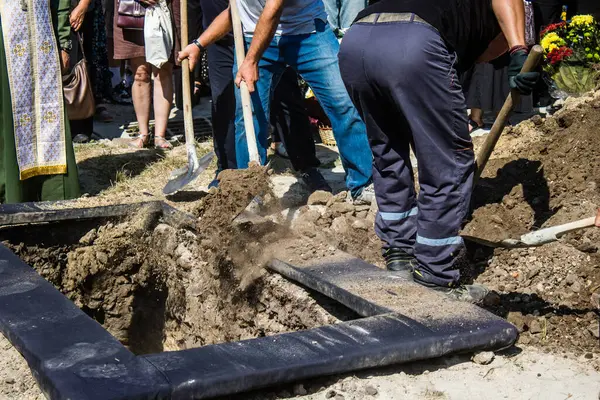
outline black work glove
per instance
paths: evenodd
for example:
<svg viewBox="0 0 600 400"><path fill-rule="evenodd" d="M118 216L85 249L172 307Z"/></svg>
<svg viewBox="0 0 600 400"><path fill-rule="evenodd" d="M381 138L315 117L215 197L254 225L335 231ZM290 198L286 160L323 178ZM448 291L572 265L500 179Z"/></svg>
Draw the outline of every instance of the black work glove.
<svg viewBox="0 0 600 400"><path fill-rule="evenodd" d="M520 94L528 95L532 92L540 76L539 72L530 72L522 73L520 72L528 56L527 50L518 50L510 55L510 62L508 68L508 73L509 85L511 89L516 89Z"/></svg>

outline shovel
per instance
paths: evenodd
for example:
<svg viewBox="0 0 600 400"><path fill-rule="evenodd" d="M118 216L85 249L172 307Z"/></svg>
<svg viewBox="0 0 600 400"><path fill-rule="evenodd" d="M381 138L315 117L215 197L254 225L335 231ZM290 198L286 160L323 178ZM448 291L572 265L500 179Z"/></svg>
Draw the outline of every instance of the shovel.
<svg viewBox="0 0 600 400"><path fill-rule="evenodd" d="M182 90L184 109L184 126L188 163L187 168L178 169L171 174L171 178L167 183L163 190L163 194L168 195L174 194L197 179L203 171L204 172L216 154L212 151L199 159L195 147L195 143L191 99L191 87L189 71L189 61L186 59L182 61ZM187 0L181 0L180 6L181 28L181 47L184 48L188 43L188 29L187 6Z"/></svg>
<svg viewBox="0 0 600 400"><path fill-rule="evenodd" d="M556 226L545 228L522 235L519 239L506 239L496 242L469 236L462 236L464 239L490 247L501 248L518 248L539 246L556 241L562 236L570 232L577 230L594 226L595 221L595 217L588 218L568 223Z"/></svg>
<svg viewBox="0 0 600 400"><path fill-rule="evenodd" d="M249 90L245 81L241 80L240 89L246 138L248 149L250 164L255 163L260 164L260 159L258 151L254 126L251 104L251 99ZM230 7L232 19L236 59L238 70L245 58L245 47L239 11L236 0L230 0ZM254 197L245 209L233 219L234 223L256 222L260 219L257 214L263 203L261 196L259 195Z"/></svg>
<svg viewBox="0 0 600 400"><path fill-rule="evenodd" d="M260 160L257 145L252 113L250 92L249 91L246 82L242 81L240 85L244 123L250 163L254 162L260 164ZM233 29L236 59L238 70L245 58L245 47L239 11L236 0L230 0L230 8L231 12Z"/></svg>
<svg viewBox="0 0 600 400"><path fill-rule="evenodd" d="M477 155L475 162L476 166L473 185L475 186L484 170L497 143L503 131L514 106L520 99L520 95L516 90L512 90L508 95L487 137ZM543 48L536 44L532 49L520 72L530 72L536 68L540 61L543 53ZM492 247L521 247L525 246L518 240L508 239L498 242L493 242L474 237L460 235L464 238L480 244Z"/></svg>
<svg viewBox="0 0 600 400"><path fill-rule="evenodd" d="M490 131L483 145L477 155L476 160L476 168L474 180L474 185L476 185L478 180L482 173L503 131L514 105L520 100L520 95L516 90L512 90L509 94ZM543 53L543 48L539 45L535 45L532 49L521 71L523 73L532 71L536 68L540 61Z"/></svg>

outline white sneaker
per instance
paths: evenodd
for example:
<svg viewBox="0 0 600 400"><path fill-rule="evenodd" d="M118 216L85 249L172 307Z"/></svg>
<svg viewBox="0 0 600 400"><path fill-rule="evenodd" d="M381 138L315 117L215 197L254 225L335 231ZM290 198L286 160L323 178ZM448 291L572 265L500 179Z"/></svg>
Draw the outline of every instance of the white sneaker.
<svg viewBox="0 0 600 400"><path fill-rule="evenodd" d="M347 197L348 201L356 205L371 205L375 200L375 194L373 182L367 186L363 188L362 192L353 199L349 192Z"/></svg>

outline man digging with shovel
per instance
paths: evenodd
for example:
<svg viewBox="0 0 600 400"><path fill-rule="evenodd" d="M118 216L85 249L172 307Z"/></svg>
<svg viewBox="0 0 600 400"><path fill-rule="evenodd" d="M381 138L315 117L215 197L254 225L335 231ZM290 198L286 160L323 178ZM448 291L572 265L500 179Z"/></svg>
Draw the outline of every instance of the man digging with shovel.
<svg viewBox="0 0 600 400"><path fill-rule="evenodd" d="M343 166L347 174L346 185L355 204L370 204L374 197L373 187L371 183L372 157L369 150L364 124L348 95L341 78L337 58L339 44L328 23L322 0L239 0L239 8L248 52L237 73L236 84L245 81L251 93L259 156L262 164L266 164L266 151L269 121L269 108L272 90L288 65L295 69L304 80L310 85L331 121ZM180 54L179 59L189 58L191 67L198 60L202 49L214 43L232 30L231 11L229 7L219 15L194 44L187 46ZM236 154L238 168L247 168L249 157L240 94L236 90Z"/></svg>
<svg viewBox="0 0 600 400"><path fill-rule="evenodd" d="M388 269L412 276L415 282L446 293L456 299L472 302L482 301L488 290L480 285L459 285L460 273L456 266L457 256L464 246L462 238L458 234L469 207L474 175L474 152L468 129L466 106L458 75L478 61L488 61L510 50L509 81L511 88L525 94L530 93L538 79L538 73L520 73L527 58L528 49L525 45L525 22L523 0L382 0L363 11L345 36L339 55L342 76L352 99L364 119L374 157L374 183L379 212L376 219L376 232L384 242L384 253ZM409 154L411 143L417 158L420 193L416 199L413 172Z"/></svg>

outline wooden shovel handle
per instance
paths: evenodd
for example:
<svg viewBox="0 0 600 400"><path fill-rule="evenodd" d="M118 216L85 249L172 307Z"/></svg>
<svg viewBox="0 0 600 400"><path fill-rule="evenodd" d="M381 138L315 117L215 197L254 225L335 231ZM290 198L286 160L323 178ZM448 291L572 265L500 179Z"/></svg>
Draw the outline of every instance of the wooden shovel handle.
<svg viewBox="0 0 600 400"><path fill-rule="evenodd" d="M250 162L260 163L254 126L253 119L250 94L246 82L242 81L240 87L244 121L245 130ZM245 47L241 21L236 0L230 0L230 8L232 19L235 46L236 62L238 69L242 64L245 58Z"/></svg>
<svg viewBox="0 0 600 400"><path fill-rule="evenodd" d="M557 232L557 238L567 233L577 230L594 226L596 217L590 217L588 218L568 223L555 227Z"/></svg>
<svg viewBox="0 0 600 400"><path fill-rule="evenodd" d="M520 99L520 94L515 90L511 90L488 135L476 158L475 184L476 184L484 169L503 131L514 105L518 103ZM535 45L532 49L521 71L522 73L533 71L539 63L543 54L543 50L541 46Z"/></svg>
<svg viewBox="0 0 600 400"><path fill-rule="evenodd" d="M184 128L186 144L186 148L189 156L194 159L194 162L197 162L197 155L195 147L195 140L192 109L191 94L191 86L189 68L189 62L187 58L182 61L182 86L183 106ZM180 0L181 48L185 48L188 44L188 21L187 0ZM188 168L194 168L194 165L189 165Z"/></svg>

